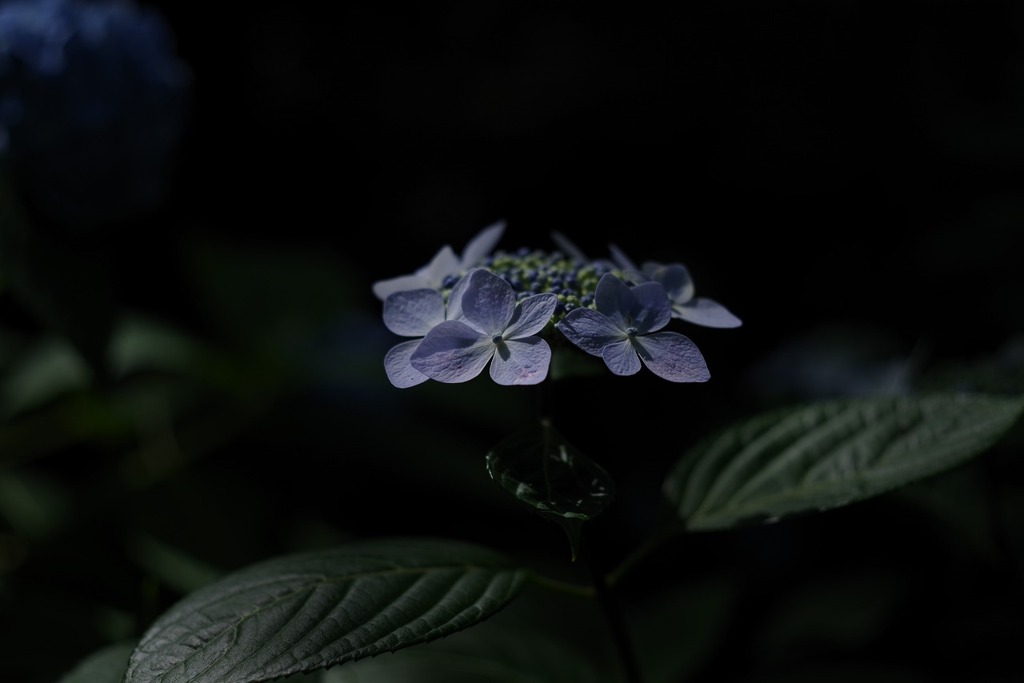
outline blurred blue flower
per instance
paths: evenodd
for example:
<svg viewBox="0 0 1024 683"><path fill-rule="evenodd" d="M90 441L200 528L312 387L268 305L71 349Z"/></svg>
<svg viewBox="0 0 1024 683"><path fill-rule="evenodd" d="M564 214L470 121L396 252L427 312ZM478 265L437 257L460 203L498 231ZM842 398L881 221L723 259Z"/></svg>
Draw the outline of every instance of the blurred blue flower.
<svg viewBox="0 0 1024 683"><path fill-rule="evenodd" d="M557 303L557 297L549 292L524 298L517 306L514 289L506 280L484 269L476 268L470 270L463 279L466 283L461 299L461 320L449 319L434 326L419 343L409 359L413 367L431 378L444 383L459 383L474 379L490 362L490 376L499 385L530 385L540 383L546 378L551 356L550 346L538 335L550 321Z"/></svg>
<svg viewBox="0 0 1024 683"><path fill-rule="evenodd" d="M623 251L614 245L610 245L614 263L620 268L624 276L636 283L651 282L658 282L664 287L670 303L672 317L702 326L714 328L736 328L742 325L742 321L724 306L713 299L702 297L695 297L695 285L687 268L680 264L665 264L653 261L648 261L638 268Z"/></svg>
<svg viewBox="0 0 1024 683"><path fill-rule="evenodd" d="M662 330L673 316L664 287L658 282L646 282L630 287L612 273L606 273L600 279L595 294L596 309L576 308L569 312L556 326L568 340L589 354L600 357L614 374L623 376L636 374L644 365L656 375L674 382L704 382L710 377L704 358L694 343L682 334Z"/></svg>
<svg viewBox="0 0 1024 683"><path fill-rule="evenodd" d="M175 54L171 29L155 10L122 0L14 0L0 4L0 162L14 185L44 215L67 227L92 227L137 217L157 207L164 197L172 169L173 156L184 129L191 86L191 71Z"/></svg>
<svg viewBox="0 0 1024 683"><path fill-rule="evenodd" d="M378 281L372 284L372 291L380 300L384 300L391 293L402 291L425 288L442 290L448 277L460 275L465 271L477 265L488 256L503 234L505 226L504 222L498 222L489 226L476 235L467 245L460 258L448 244L442 247L428 264L411 274Z"/></svg>

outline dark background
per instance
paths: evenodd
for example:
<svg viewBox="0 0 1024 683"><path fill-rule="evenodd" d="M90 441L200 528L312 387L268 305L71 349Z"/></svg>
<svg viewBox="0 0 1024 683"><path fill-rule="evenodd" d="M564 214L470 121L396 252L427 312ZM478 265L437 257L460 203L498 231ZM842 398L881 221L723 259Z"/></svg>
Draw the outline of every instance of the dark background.
<svg viewBox="0 0 1024 683"><path fill-rule="evenodd" d="M118 634L135 635L188 588L157 568L138 538L158 538L185 556L224 572L284 551L339 539L380 534L431 534L483 541L573 576L558 528L520 512L489 482L479 457L528 413L519 393L495 390L485 379L460 387L425 386L400 392L386 383L382 355L396 340L382 326L370 283L423 266L444 243L459 250L486 224L506 220L501 248L552 248L551 231L562 231L590 256L605 257L610 242L637 260L685 262L700 294L722 302L745 322L739 330L686 329L708 359L712 379L705 386L671 386L647 376L585 380L558 395L561 428L575 443L612 471L619 499L606 518L593 523L608 563L621 557L654 520L658 487L667 465L714 427L790 400L868 393L883 385L884 369L910 362L912 380L953 365L994 362L1020 370L1020 333L1024 328L1020 235L1024 217L1024 29L1022 6L1011 2L681 2L680 6L600 8L580 3L426 3L412 8L376 3L149 4L162 10L193 73L193 105L165 204L105 244L117 307L159 316L243 361L210 383L225 395L177 416L186 443L211 404L239 427L203 442L197 458L155 475L145 487L130 478L131 460L117 438L57 449L25 466L34 474L59 481L72 505L87 511L23 552L9 575L17 595L3 629L65 623L59 655L41 665L23 645L11 666L30 681L28 672L58 673ZM1020 547L1016 566L991 557L1006 543L973 513L999 477L1011 496L1024 481L1010 454L903 498L892 496L809 518L734 533L696 537L659 555L653 567L623 590L639 601L658 598L646 587L727 577L730 595L708 608L725 624L699 659L705 680L816 680L809 671L851 671L849 679L1016 681L1012 647L1021 633ZM261 394L282 369L300 361L314 366L313 379ZM39 325L17 302L4 301L6 315L26 329ZM788 606L803 605L814 618L786 620ZM964 494L951 513L935 501ZM281 274L315 272L300 283Z"/></svg>
<svg viewBox="0 0 1024 683"><path fill-rule="evenodd" d="M778 2L655 8L585 8L571 3L445 3L400 9L368 3L258 3L195 14L171 2L162 7L195 74L194 112L169 210L216 232L246 239L308 241L349 258L368 281L414 270L446 242L459 250L480 228L500 218L510 223L501 247L550 247L549 232L560 229L595 257L614 241L635 259L681 260L694 271L699 293L725 302L749 323L733 342L754 353L811 321L862 321L891 329L906 347L927 337L936 354L986 352L1020 329L1016 239L1023 206L1020 188L1023 96L1020 10L1012 3Z"/></svg>

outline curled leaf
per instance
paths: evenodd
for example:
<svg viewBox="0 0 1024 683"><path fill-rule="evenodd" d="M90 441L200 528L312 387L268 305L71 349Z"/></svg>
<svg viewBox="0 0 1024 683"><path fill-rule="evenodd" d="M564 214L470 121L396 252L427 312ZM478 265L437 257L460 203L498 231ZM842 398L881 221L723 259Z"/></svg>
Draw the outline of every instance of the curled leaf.
<svg viewBox="0 0 1024 683"><path fill-rule="evenodd" d="M612 501L614 489L612 479L602 467L572 446L564 437L547 422L542 422L537 426L522 430L497 445L485 458L489 474L503 490L524 506L559 524L569 536L573 561L578 554L582 524L600 514Z"/></svg>

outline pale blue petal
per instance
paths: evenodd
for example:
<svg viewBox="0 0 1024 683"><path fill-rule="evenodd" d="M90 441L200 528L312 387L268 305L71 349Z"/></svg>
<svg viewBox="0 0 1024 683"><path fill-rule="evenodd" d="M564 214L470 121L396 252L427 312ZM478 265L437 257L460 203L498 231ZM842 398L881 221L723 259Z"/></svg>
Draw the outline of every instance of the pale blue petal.
<svg viewBox="0 0 1024 683"><path fill-rule="evenodd" d="M388 329L395 334L408 337L423 337L435 326L445 320L445 307L441 293L432 289L417 289L392 293L385 299L383 309L383 320Z"/></svg>
<svg viewBox="0 0 1024 683"><path fill-rule="evenodd" d="M657 282L646 282L633 286L630 291L635 302L630 314L633 326L637 329L639 334L645 334L659 330L665 326L671 319L671 312L670 303L662 285Z"/></svg>
<svg viewBox="0 0 1024 683"><path fill-rule="evenodd" d="M650 260L643 262L641 269L648 280L656 280L656 277L659 272L666 267L666 264L657 261Z"/></svg>
<svg viewBox="0 0 1024 683"><path fill-rule="evenodd" d="M420 340L414 340L400 343L390 349L385 356L384 365L388 379L396 388L406 388L420 384L428 380L428 376L415 369L410 362L411 354L419 347Z"/></svg>
<svg viewBox="0 0 1024 683"><path fill-rule="evenodd" d="M424 288L428 286L425 278L417 275L405 275L378 281L372 284L372 288L373 294L383 301L392 293L417 289Z"/></svg>
<svg viewBox="0 0 1024 683"><path fill-rule="evenodd" d="M470 280L461 299L463 316L466 322L490 337L504 332L514 313L516 305L515 294L510 284L501 277L483 269L477 269L467 276Z"/></svg>
<svg viewBox="0 0 1024 683"><path fill-rule="evenodd" d="M625 376L636 374L642 367L636 351L628 337L605 346L602 351L601 356L609 369L616 375Z"/></svg>
<svg viewBox="0 0 1024 683"><path fill-rule="evenodd" d="M562 233L554 230L551 234L552 239L558 247L560 251L572 259L582 262L585 262L589 260L581 249L580 249L567 237Z"/></svg>
<svg viewBox="0 0 1024 683"><path fill-rule="evenodd" d="M673 332L660 332L636 338L637 353L642 361L655 375L674 382L706 382L710 376L705 360L696 345L686 336Z"/></svg>
<svg viewBox="0 0 1024 683"><path fill-rule="evenodd" d="M652 278L663 285L669 298L673 304L685 304L691 300L695 293L695 286L687 268L679 263L665 266L659 266L652 271Z"/></svg>
<svg viewBox="0 0 1024 683"><path fill-rule="evenodd" d="M461 301L464 292L469 281L468 275L476 269L471 269L467 274L459 278L453 287L448 296L446 307L446 320L460 320L464 317L462 312Z"/></svg>
<svg viewBox="0 0 1024 683"><path fill-rule="evenodd" d="M416 275L424 278L427 286L436 289L441 289L446 277L461 271L460 261L451 247L446 245L437 253L430 263L417 271Z"/></svg>
<svg viewBox="0 0 1024 683"><path fill-rule="evenodd" d="M629 287L625 283L612 273L605 273L600 279L595 291L595 303L597 311L608 317L610 321L624 331L630 324L630 313L634 306L635 301Z"/></svg>
<svg viewBox="0 0 1024 683"><path fill-rule="evenodd" d="M431 378L443 383L456 383L468 381L479 375L490 359L495 347L492 341L473 328L460 321L446 321L433 328L420 342L418 347L409 359L413 367Z"/></svg>
<svg viewBox="0 0 1024 683"><path fill-rule="evenodd" d="M715 328L735 328L743 325L740 319L719 303L711 299L698 297L685 305L673 305L673 317L695 324Z"/></svg>
<svg viewBox="0 0 1024 683"><path fill-rule="evenodd" d="M569 312L556 326L569 341L589 354L600 357L604 348L610 344L620 342L626 338L625 333L603 314L588 308L576 308Z"/></svg>
<svg viewBox="0 0 1024 683"><path fill-rule="evenodd" d="M461 270L458 259L451 247L446 245L434 257L428 264L410 275L405 275L375 282L372 286L372 291L379 299L383 300L390 294L395 292L423 288L441 289L445 277L457 273Z"/></svg>
<svg viewBox="0 0 1024 683"><path fill-rule="evenodd" d="M517 307L512 319L503 335L507 339L515 339L537 334L547 325L553 315L558 302L557 296L551 293L542 293L527 298L521 301Z"/></svg>
<svg viewBox="0 0 1024 683"><path fill-rule="evenodd" d="M505 222L499 221L486 228L479 233L468 243L463 251L461 261L461 270L478 265L484 258L488 256L500 239L505 229Z"/></svg>
<svg viewBox="0 0 1024 683"><path fill-rule="evenodd" d="M526 338L510 340L499 345L491 360L490 376L498 385L532 385L540 383L546 378L551 358L551 348L541 337L526 337Z"/></svg>
<svg viewBox="0 0 1024 683"><path fill-rule="evenodd" d="M609 250L612 256L612 261L628 278L637 283L643 282L649 279L643 272L629 257L614 244L609 244Z"/></svg>

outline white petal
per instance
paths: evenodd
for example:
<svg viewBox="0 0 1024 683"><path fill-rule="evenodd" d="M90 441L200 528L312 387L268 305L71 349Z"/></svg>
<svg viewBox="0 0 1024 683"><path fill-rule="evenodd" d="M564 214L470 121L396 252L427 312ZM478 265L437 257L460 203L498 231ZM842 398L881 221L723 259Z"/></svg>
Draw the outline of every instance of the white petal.
<svg viewBox="0 0 1024 683"><path fill-rule="evenodd" d="M491 359L490 376L499 385L533 385L541 382L546 378L551 358L551 351L547 342L538 337L527 337L522 339L510 340L500 345Z"/></svg>

